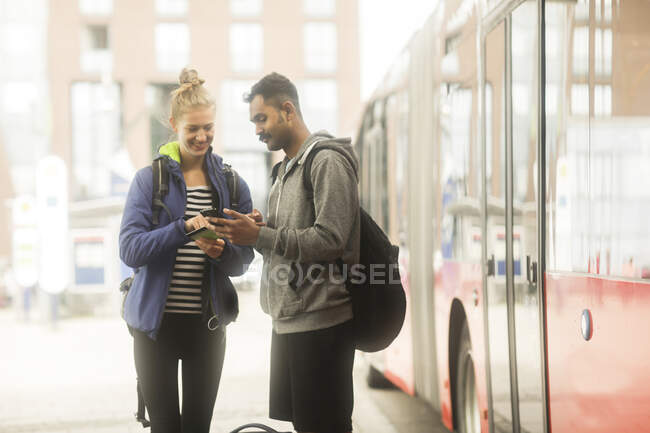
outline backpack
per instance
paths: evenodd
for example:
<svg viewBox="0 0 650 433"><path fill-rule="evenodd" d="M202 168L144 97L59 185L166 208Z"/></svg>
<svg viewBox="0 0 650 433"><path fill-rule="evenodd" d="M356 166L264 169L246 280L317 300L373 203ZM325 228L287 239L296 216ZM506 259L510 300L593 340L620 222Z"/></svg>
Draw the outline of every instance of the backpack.
<svg viewBox="0 0 650 433"><path fill-rule="evenodd" d="M166 162L164 157L158 157L152 162L153 178L152 217L152 221L155 226L160 225L159 217L161 210L165 210L172 220L171 212L163 201L164 196L169 192L169 174ZM239 178L238 174L230 165L223 163L223 172L226 178L226 182L230 195L230 208L239 211L239 192L238 188ZM143 428L150 427L150 421L146 419L145 412L145 403L140 384L136 377L136 389L138 400L138 407L137 411L134 415L137 422L141 423ZM134 278L134 276L130 276L121 282L119 290L122 294L122 305L121 314L124 319L124 304L125 300ZM212 187L212 208L220 209L220 199L216 191ZM131 328L127 326L132 335Z"/></svg>
<svg viewBox="0 0 650 433"><path fill-rule="evenodd" d="M354 277L348 271L346 284L351 296L354 318L354 337L356 349L366 352L374 352L382 350L389 346L399 333L404 322L406 307L406 299L404 289L401 283L398 262L399 248L391 243L387 236L366 211L360 207L360 250L359 263L352 266ZM344 156L354 168L353 160L338 146L322 144L311 149L303 163L303 184L309 200L313 204L314 194L311 179L311 167L314 157L319 151L327 149L335 151ZM273 183L277 175L280 162L272 170ZM373 271L375 267L384 274L377 274L373 281ZM343 263L340 258L337 262L343 271Z"/></svg>
<svg viewBox="0 0 650 433"><path fill-rule="evenodd" d="M166 162L164 157L158 157L152 162L153 176L154 181L153 186L152 213L152 221L154 225L158 225L160 211L164 209L172 220L171 212L168 207L164 204L163 199L165 195L169 192L169 175ZM231 209L239 210L239 193L238 189L239 177L237 173L230 165L223 163L223 172L225 176L228 189L230 193ZM218 195L214 189L212 189L212 204L213 208L217 209L221 208Z"/></svg>

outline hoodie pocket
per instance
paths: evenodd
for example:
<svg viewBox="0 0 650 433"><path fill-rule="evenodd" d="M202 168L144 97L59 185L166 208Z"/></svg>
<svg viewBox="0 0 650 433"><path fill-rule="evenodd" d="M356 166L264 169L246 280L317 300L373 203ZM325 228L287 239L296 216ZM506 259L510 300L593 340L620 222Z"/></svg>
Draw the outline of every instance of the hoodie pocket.
<svg viewBox="0 0 650 433"><path fill-rule="evenodd" d="M294 274L292 267L293 263L288 262L275 264L270 263L266 270L266 294L268 309L268 313L275 319L281 319L293 316L303 311L303 301L299 293L297 282L292 281Z"/></svg>

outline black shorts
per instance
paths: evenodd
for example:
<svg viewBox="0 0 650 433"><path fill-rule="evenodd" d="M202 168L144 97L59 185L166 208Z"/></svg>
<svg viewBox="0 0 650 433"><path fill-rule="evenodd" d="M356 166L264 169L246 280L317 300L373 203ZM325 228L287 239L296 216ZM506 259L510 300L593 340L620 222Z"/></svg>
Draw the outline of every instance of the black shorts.
<svg viewBox="0 0 650 433"><path fill-rule="evenodd" d="M321 433L343 433L352 431L351 419L353 406L353 386L352 373L355 349L352 334L352 320L342 324L319 330L286 334L272 333L270 384L270 417L277 420L291 421L297 431Z"/></svg>

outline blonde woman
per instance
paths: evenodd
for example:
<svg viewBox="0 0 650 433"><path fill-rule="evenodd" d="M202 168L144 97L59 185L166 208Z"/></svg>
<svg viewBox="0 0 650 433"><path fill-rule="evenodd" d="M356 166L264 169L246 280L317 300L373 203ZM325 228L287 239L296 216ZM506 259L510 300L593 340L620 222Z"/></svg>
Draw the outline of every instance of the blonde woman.
<svg viewBox="0 0 650 433"><path fill-rule="evenodd" d="M155 222L152 206L154 181L151 165L139 170L130 186L120 230L120 256L124 263L135 269L136 273L124 306L124 316L134 336L134 353L136 369L150 419L153 433L208 433L222 369L226 339L226 325L235 319L238 313L237 296L229 277L243 274L253 258L252 247L236 246L223 239L198 238L195 242L186 234L202 227L217 235L217 229L199 212L212 208L221 217L223 208L232 206L222 158L212 152L216 104L195 70L184 69L180 75L178 88L172 92L170 123L179 140L160 146L159 155L169 175L168 192L163 199L163 210ZM249 190L245 180L238 178L239 212L248 213L253 209ZM182 360L183 405L178 403L178 361Z"/></svg>

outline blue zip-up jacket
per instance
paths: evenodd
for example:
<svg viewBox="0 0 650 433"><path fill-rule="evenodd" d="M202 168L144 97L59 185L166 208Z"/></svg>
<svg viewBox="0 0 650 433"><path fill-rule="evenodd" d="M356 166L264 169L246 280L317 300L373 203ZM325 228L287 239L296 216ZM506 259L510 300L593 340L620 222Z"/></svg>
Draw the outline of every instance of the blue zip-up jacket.
<svg viewBox="0 0 650 433"><path fill-rule="evenodd" d="M119 235L120 257L125 264L135 269L135 276L124 306L124 318L129 326L148 334L150 338L155 339L161 323L178 247L192 241L185 234L184 219L186 204L186 184L181 170L179 142L171 142L161 147L158 152L166 159L169 175L169 191L162 200L170 210L172 219L163 208L159 214L159 225L153 226L152 219L153 171L151 166L140 169L131 184L127 197ZM235 320L238 314L238 297L229 277L243 274L254 257L253 248L234 245L227 241L222 254L218 259L207 258L209 265L209 285L219 324L224 326ZM211 147L206 156L207 171L211 187L218 192L221 202L221 208L230 206L230 196L223 170L222 158L213 154ZM252 211L252 202L249 189L245 181L239 176L239 213L248 213Z"/></svg>

